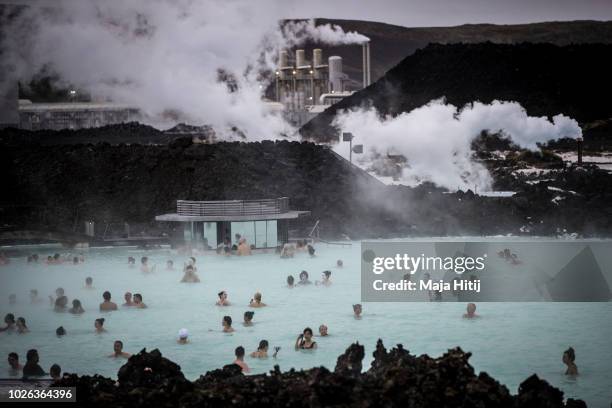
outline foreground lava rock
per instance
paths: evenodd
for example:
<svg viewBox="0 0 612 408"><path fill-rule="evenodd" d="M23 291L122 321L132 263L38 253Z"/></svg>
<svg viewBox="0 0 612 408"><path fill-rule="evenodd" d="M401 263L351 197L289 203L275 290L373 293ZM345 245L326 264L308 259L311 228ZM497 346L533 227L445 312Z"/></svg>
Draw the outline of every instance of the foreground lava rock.
<svg viewBox="0 0 612 408"><path fill-rule="evenodd" d="M244 376L237 365L232 364L205 374L193 382L186 380L178 365L164 358L157 349L147 353L145 349L133 356L120 368L117 381L99 376L66 375L52 386L75 387L79 405L90 406L136 407L147 406L163 407L168 406L241 406L350 407L450 407L570 407L574 408L587 407L583 401L570 399L564 404L563 393L535 375L530 377L519 386L519 395L511 395L507 388L485 373L476 374L468 362L471 355L458 348L450 350L440 358L412 355L400 345L388 352L380 339L377 344L371 368L362 374L361 365L365 350L359 343L351 345L339 359L334 373L323 367L302 371L291 370L282 374L277 366L268 374Z"/></svg>

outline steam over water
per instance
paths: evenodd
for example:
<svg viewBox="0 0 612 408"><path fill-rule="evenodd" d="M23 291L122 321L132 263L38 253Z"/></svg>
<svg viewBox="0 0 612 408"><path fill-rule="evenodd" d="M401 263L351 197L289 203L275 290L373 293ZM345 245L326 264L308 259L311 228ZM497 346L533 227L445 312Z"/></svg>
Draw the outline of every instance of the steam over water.
<svg viewBox="0 0 612 408"><path fill-rule="evenodd" d="M18 352L23 363L27 349L38 348L45 371L55 362L65 371L114 377L123 361L105 357L112 352L113 340L123 340L127 352L159 348L163 355L178 363L188 378L193 379L206 372L232 362L235 347L242 344L250 354L262 339L268 339L271 347L282 346L278 359L258 360L247 357L246 361L255 373L268 372L276 363L284 370L324 365L332 370L338 357L352 341L358 341L366 347L364 368L368 368L376 341L380 336L389 348L400 342L414 354L440 355L449 348L459 346L473 353L471 361L477 371L486 371L515 393L519 383L534 373L564 390L566 397L584 398L591 407L609 406L612 380L608 373L612 354L611 303L479 303L477 312L483 317L472 320L462 319L466 305L457 303L364 303L363 320L353 319L351 305L360 302L360 245L356 241L349 249L318 244L316 259L300 253L293 259L280 259L273 253L227 258L211 254L197 256L197 267L202 282L198 284L180 284L182 264L187 259L170 250L143 251L123 248L94 249L84 252L86 263L76 266L67 264L53 266L26 264L25 257L27 253L38 253L43 258L61 249L36 247L0 269L0 311L3 317L8 312L25 317L31 332L23 335L0 333L0 353ZM99 313L98 308L104 290L111 291L114 301L121 305L124 292L141 293L149 309L121 308L117 312ZM297 352L293 350L294 339L307 325L315 331L322 322L329 327L330 337L315 338L320 348L313 352ZM47 297L60 285L70 300L80 299L86 312L80 315L52 312ZM301 270L308 270L312 281L321 279L321 271L332 270L331 287L284 287L287 275L297 276ZM261 291L268 307L255 310L254 327L244 328L240 322L255 291ZM575 347L580 377L573 381L565 378L561 355L568 346ZM127 266L127 256L134 256L138 260L145 255L157 266L155 273L148 275ZM234 320L235 334L221 333L221 318L229 314ZM224 308L214 306L219 290L227 290L232 306ZM191 344L180 347L176 342L177 332L183 327L189 329ZM94 335L94 319L104 317L107 334ZM37 288L43 303L29 304L28 291ZM55 337L55 329L62 324L68 333L63 339ZM94 290L83 289L86 276L93 277ZM176 271L165 271L165 261L174 259ZM17 293L17 305L8 305L8 296ZM345 262L341 269L334 267L338 258ZM6 377L6 363L2 363L0 376Z"/></svg>

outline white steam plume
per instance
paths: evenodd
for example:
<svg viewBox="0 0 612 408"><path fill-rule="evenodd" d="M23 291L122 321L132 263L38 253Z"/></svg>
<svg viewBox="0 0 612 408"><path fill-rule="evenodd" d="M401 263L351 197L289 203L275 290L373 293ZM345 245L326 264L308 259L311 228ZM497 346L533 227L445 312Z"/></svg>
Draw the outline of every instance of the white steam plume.
<svg viewBox="0 0 612 408"><path fill-rule="evenodd" d="M289 21L283 27L283 36L290 46L296 46L301 44L308 40L313 40L314 42L337 45L360 44L369 41L368 37L353 31L345 32L340 26L331 24L315 25L314 19L303 21Z"/></svg>
<svg viewBox="0 0 612 408"><path fill-rule="evenodd" d="M88 91L97 98L136 106L147 116L146 122L161 127L168 127L179 121L195 124L211 124L219 134L233 126L245 132L250 140L273 138L292 131L279 114L273 114L262 100L262 94L267 85L261 73L273 69L278 51L307 36L320 41L344 42L359 35L328 27L316 28L311 21L294 26L301 33L295 34L288 28L281 29L279 23L291 5L270 0L256 1L230 1L208 0L195 1L145 0L117 1L91 0L58 0L53 2L40 2L28 8L19 19L3 29L5 35L2 46L3 58L15 65L17 78L26 82L44 68L46 72L57 73L63 82ZM219 79L220 75L230 79L230 86Z"/></svg>
<svg viewBox="0 0 612 408"><path fill-rule="evenodd" d="M533 150L538 149L536 144L565 137L574 138L581 137L582 132L576 121L561 114L554 117L552 122L543 117L530 117L519 103L495 101L490 104L476 102L460 109L439 99L412 111L393 117L381 117L375 109L362 109L343 112L336 117L334 124L344 132L351 132L354 136L353 145L364 144L364 155L358 159L367 167L377 155L385 155L389 152L403 155L407 160L407 165L402 171L402 184L414 185L429 181L453 191L477 188L481 191L490 189L492 179L487 169L473 159L471 144L482 130L502 133L518 146ZM339 143L334 147L337 152L348 158L349 152L348 143Z"/></svg>

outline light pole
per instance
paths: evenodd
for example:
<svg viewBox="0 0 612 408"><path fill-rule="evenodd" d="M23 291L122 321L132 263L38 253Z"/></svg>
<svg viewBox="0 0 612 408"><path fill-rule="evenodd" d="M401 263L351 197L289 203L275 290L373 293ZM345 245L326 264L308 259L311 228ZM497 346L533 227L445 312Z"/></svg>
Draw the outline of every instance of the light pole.
<svg viewBox="0 0 612 408"><path fill-rule="evenodd" d="M353 153L358 154L362 154L363 152L363 144L355 145L353 148L352 143L353 138L354 140L354 136L352 133L348 132L343 132L342 135L342 139L344 142L348 141L349 143L349 161L351 165L352 163L352 155Z"/></svg>

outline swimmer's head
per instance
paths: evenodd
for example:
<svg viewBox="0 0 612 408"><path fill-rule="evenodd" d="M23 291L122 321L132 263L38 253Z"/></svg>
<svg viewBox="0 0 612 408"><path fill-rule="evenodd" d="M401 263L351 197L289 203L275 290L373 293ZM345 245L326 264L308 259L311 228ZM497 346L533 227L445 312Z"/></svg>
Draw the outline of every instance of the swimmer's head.
<svg viewBox="0 0 612 408"><path fill-rule="evenodd" d="M178 338L183 340L188 338L189 334L187 329L185 328L181 328L178 333Z"/></svg>
<svg viewBox="0 0 612 408"><path fill-rule="evenodd" d="M258 302L261 302L262 298L262 294L260 292L256 292L254 295L254 300Z"/></svg>
<svg viewBox="0 0 612 408"><path fill-rule="evenodd" d="M223 300L223 299L227 298L227 293L224 291L222 291L218 293L218 295L219 299Z"/></svg>
<svg viewBox="0 0 612 408"><path fill-rule="evenodd" d="M129 256L128 259L128 264L135 264L135 258L131 256Z"/></svg>
<svg viewBox="0 0 612 408"><path fill-rule="evenodd" d="M99 318L95 320L95 328L98 329L102 328L104 324L105 319L103 318Z"/></svg>
<svg viewBox="0 0 612 408"><path fill-rule="evenodd" d="M18 368L19 366L19 357L17 353L13 352L12 352L8 354L8 362L10 366L14 368Z"/></svg>
<svg viewBox="0 0 612 408"><path fill-rule="evenodd" d="M72 303L74 309L79 309L81 308L81 304L80 300L76 299L74 299Z"/></svg>
<svg viewBox="0 0 612 408"><path fill-rule="evenodd" d="M123 345L122 341L118 340L116 340L113 345L113 349L115 353L121 353L123 349Z"/></svg>
<svg viewBox="0 0 612 408"><path fill-rule="evenodd" d="M291 286L294 284L294 277L291 275L290 274L287 278L287 284Z"/></svg>
<svg viewBox="0 0 612 408"><path fill-rule="evenodd" d="M269 344L267 340L262 340L259 342L258 351L267 351L269 346Z"/></svg>
<svg viewBox="0 0 612 408"><path fill-rule="evenodd" d="M569 347L568 349L564 351L562 361L566 364L574 363L575 359L575 349L574 351L573 347Z"/></svg>
<svg viewBox="0 0 612 408"><path fill-rule="evenodd" d="M57 297L63 296L64 294L65 293L63 288L62 287L58 287L60 288L57 288L55 292Z"/></svg>
<svg viewBox="0 0 612 408"><path fill-rule="evenodd" d="M315 254L315 250L313 246L311 245L309 245L307 246L308 252L310 255L314 255Z"/></svg>
<svg viewBox="0 0 612 408"><path fill-rule="evenodd" d="M307 271L303 270L304 271L301 271L299 276L300 278L300 280L304 281L308 279L309 276Z"/></svg>
<svg viewBox="0 0 612 408"><path fill-rule="evenodd" d="M4 322L7 324L15 324L15 318L13 314L11 313L9 313L5 315Z"/></svg>
<svg viewBox="0 0 612 408"><path fill-rule="evenodd" d="M87 286L91 286L93 282L93 281L92 277L87 277L85 281L86 285Z"/></svg>
<svg viewBox="0 0 612 408"><path fill-rule="evenodd" d="M104 301L110 301L111 299L111 293L108 291L106 291L103 293L103 297Z"/></svg>
<svg viewBox="0 0 612 408"><path fill-rule="evenodd" d="M142 303L142 295L138 293L134 294L133 297L134 303Z"/></svg>
<svg viewBox="0 0 612 408"><path fill-rule="evenodd" d="M323 275L328 279L329 279L331 275L331 271L327 270L323 272Z"/></svg>
<svg viewBox="0 0 612 408"><path fill-rule="evenodd" d="M61 374L61 368L58 364L54 364L50 367L49 374L51 378L59 378Z"/></svg>
<svg viewBox="0 0 612 408"><path fill-rule="evenodd" d="M247 322L251 322L253 318L254 314L254 312L252 311L246 311L244 314L244 321Z"/></svg>
<svg viewBox="0 0 612 408"><path fill-rule="evenodd" d="M313 332L311 328L310 327L306 327L303 331L304 338L308 339L312 338L313 334Z"/></svg>
<svg viewBox="0 0 612 408"><path fill-rule="evenodd" d="M238 358L243 358L245 354L245 350L244 347L240 346L238 346L235 350L235 356Z"/></svg>
<svg viewBox="0 0 612 408"><path fill-rule="evenodd" d="M343 261L339 259L338 261L337 259L336 266L340 268L341 267L343 267Z"/></svg>
<svg viewBox="0 0 612 408"><path fill-rule="evenodd" d="M476 304L474 303L468 303L467 306L467 314L470 315L474 315L474 314L476 310Z"/></svg>
<svg viewBox="0 0 612 408"><path fill-rule="evenodd" d="M319 327L319 334L322 336L327 336L328 334L328 328L325 324L321 324Z"/></svg>
<svg viewBox="0 0 612 408"><path fill-rule="evenodd" d="M79 258L77 257L73 257L73 264L78 264L79 262Z"/></svg>
<svg viewBox="0 0 612 408"><path fill-rule="evenodd" d="M18 319L17 317L16 325L21 328L26 329L27 329L26 321L25 318L21 317L20 317Z"/></svg>
<svg viewBox="0 0 612 408"><path fill-rule="evenodd" d="M354 304L353 307L354 314L358 316L362 313L362 305L360 304Z"/></svg>
<svg viewBox="0 0 612 408"><path fill-rule="evenodd" d="M127 292L124 294L124 298L127 303L130 303L132 300L132 296L131 292Z"/></svg>
<svg viewBox="0 0 612 408"><path fill-rule="evenodd" d="M224 316L222 321L222 325L226 327L231 327L232 323L232 318L229 316Z"/></svg>
<svg viewBox="0 0 612 408"><path fill-rule="evenodd" d="M146 257L142 257L141 260L141 264L145 265L148 261L148 257L144 256Z"/></svg>
<svg viewBox="0 0 612 408"><path fill-rule="evenodd" d="M63 326L61 326L56 329L56 335L59 336L64 336L66 333L65 328L64 330Z"/></svg>
<svg viewBox="0 0 612 408"><path fill-rule="evenodd" d="M29 349L26 354L26 358L27 362L36 363L38 363L39 359L38 351L35 349Z"/></svg>

